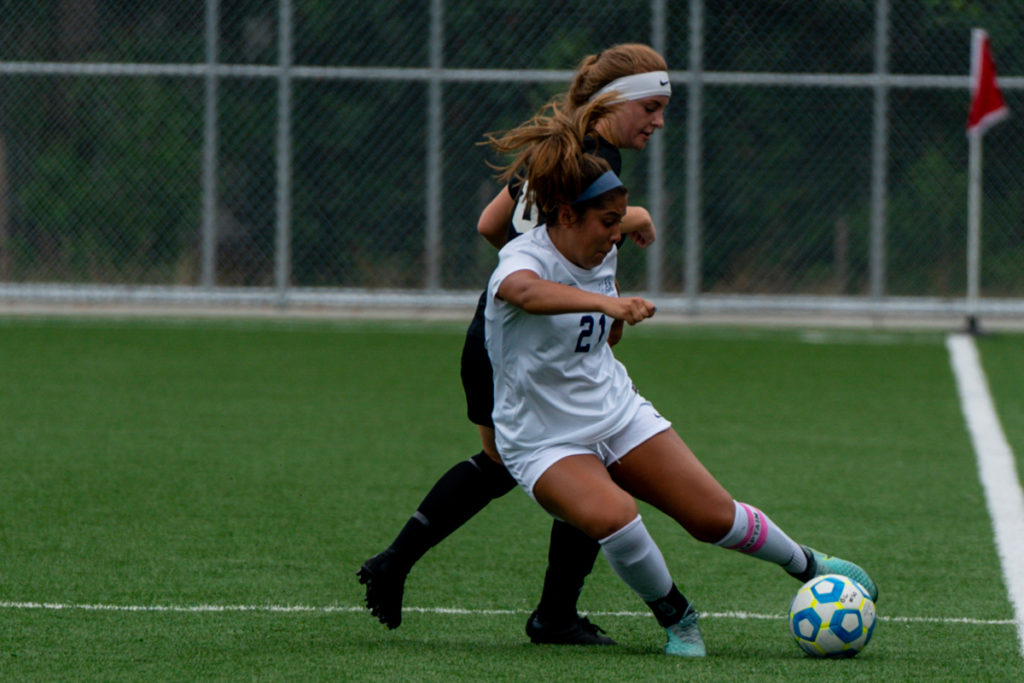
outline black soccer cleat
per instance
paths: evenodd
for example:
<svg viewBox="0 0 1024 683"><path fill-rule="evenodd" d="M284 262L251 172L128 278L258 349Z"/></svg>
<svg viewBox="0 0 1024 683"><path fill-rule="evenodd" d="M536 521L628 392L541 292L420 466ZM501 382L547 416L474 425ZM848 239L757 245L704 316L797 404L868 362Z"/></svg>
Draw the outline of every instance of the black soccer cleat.
<svg viewBox="0 0 1024 683"><path fill-rule="evenodd" d="M364 562L357 574L360 583L366 585L365 605L379 621L390 629L396 629L402 622L402 603L404 591L404 585L409 569L395 560L391 549L387 549Z"/></svg>
<svg viewBox="0 0 1024 683"><path fill-rule="evenodd" d="M603 635L605 631L598 626L592 623L585 617L578 614L572 621L562 624L543 623L535 610L527 621L526 632L532 642L536 644L595 645L616 645L616 641Z"/></svg>

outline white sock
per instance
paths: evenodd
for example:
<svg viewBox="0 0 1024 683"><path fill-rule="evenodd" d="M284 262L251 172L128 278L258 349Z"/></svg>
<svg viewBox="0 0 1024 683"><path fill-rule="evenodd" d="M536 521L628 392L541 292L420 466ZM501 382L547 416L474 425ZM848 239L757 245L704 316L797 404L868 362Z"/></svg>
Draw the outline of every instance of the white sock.
<svg viewBox="0 0 1024 683"><path fill-rule="evenodd" d="M735 509L734 523L731 529L716 545L751 555L757 558L778 564L791 573L798 573L806 569L806 557L801 548L770 520L764 513L750 505L734 501Z"/></svg>
<svg viewBox="0 0 1024 683"><path fill-rule="evenodd" d="M667 596L672 587L673 583L663 556L638 515L635 519L617 531L599 541L604 555L616 574L622 579L646 602L651 602Z"/></svg>

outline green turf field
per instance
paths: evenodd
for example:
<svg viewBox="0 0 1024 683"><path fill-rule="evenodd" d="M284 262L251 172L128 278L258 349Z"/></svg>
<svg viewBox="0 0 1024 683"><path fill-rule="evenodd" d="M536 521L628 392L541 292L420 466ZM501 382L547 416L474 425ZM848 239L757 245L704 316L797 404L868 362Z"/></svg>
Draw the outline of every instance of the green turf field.
<svg viewBox="0 0 1024 683"><path fill-rule="evenodd" d="M694 541L655 510L642 511L680 586L706 615L701 624L709 655L704 661L677 661L660 654L664 635L642 605L600 558L580 603L621 645L596 649L529 645L522 629L540 592L550 520L519 490L499 500L425 557L408 579L405 623L390 633L365 611L355 573L363 560L385 547L441 472L479 449L475 429L466 421L458 370L463 324L53 320L0 320L0 680L685 680L1023 680L1024 666L974 459L941 333L679 328L652 324L629 329L617 350L635 381L736 497L761 507L797 540L861 562L880 586L879 624L869 648L850 661L810 661L792 643L782 616L798 585L776 567ZM1017 462L1024 450L1024 336L997 335L977 342Z"/></svg>

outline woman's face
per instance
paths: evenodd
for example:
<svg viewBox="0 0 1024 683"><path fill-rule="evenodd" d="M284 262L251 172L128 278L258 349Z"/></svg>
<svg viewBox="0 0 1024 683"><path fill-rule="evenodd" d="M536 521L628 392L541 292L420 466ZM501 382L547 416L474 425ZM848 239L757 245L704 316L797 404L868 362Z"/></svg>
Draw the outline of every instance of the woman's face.
<svg viewBox="0 0 1024 683"><path fill-rule="evenodd" d="M664 111L669 101L669 97L661 95L637 100L630 100L617 105L611 113L599 121L596 126L597 131L609 142L619 148L643 150L654 131L664 126Z"/></svg>
<svg viewBox="0 0 1024 683"><path fill-rule="evenodd" d="M599 266L621 238L621 223L626 211L627 203L627 193L622 192L609 195L607 199L599 205L587 209L581 215L577 215L570 207L564 205L560 211L561 235L567 239L556 241L556 245L569 260L582 268L589 269Z"/></svg>

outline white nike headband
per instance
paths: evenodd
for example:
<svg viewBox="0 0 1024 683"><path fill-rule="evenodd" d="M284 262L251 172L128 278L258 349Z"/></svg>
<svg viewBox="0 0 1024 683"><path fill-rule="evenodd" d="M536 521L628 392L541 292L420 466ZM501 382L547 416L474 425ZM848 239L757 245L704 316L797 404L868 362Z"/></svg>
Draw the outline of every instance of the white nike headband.
<svg viewBox="0 0 1024 683"><path fill-rule="evenodd" d="M671 86L667 71L653 71L625 76L612 81L603 87L590 98L591 101L604 94L614 91L618 93L621 99L628 100L636 100L656 96L671 96Z"/></svg>

